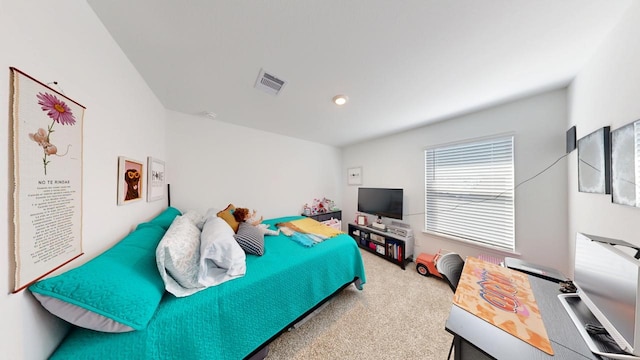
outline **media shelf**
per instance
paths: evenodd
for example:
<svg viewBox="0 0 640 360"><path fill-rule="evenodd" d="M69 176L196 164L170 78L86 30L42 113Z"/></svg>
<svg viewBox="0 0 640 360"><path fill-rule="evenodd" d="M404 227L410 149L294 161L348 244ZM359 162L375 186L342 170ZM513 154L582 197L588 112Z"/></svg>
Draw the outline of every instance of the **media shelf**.
<svg viewBox="0 0 640 360"><path fill-rule="evenodd" d="M348 233L355 240L359 247L399 266L404 270L407 264L412 261L413 249L413 238L412 234L405 236L394 234L383 230L379 230L368 226L363 226L350 223L348 226Z"/></svg>

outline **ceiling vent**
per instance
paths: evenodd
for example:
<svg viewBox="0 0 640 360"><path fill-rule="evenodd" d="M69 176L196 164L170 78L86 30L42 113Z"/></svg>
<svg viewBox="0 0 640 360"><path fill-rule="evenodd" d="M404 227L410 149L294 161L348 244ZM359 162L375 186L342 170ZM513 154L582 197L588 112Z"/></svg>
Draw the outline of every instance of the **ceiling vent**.
<svg viewBox="0 0 640 360"><path fill-rule="evenodd" d="M286 85L286 81L280 79L273 75L268 73L261 69L255 84L255 87L273 95L277 95L282 89Z"/></svg>

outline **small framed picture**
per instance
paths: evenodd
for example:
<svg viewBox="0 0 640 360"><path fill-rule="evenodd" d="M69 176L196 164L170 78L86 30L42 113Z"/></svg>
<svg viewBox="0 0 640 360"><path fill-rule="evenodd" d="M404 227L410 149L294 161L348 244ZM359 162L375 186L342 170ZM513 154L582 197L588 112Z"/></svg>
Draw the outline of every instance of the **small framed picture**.
<svg viewBox="0 0 640 360"><path fill-rule="evenodd" d="M142 188L143 170L143 163L120 155L118 158L118 195L117 204L122 205L141 200L143 196Z"/></svg>
<svg viewBox="0 0 640 360"><path fill-rule="evenodd" d="M158 200L164 199L165 195L165 162L156 158L148 157L147 162L148 162L147 169L147 202L150 202Z"/></svg>
<svg viewBox="0 0 640 360"><path fill-rule="evenodd" d="M357 224L360 225L367 225L367 217L363 215L358 215L357 218Z"/></svg>
<svg viewBox="0 0 640 360"><path fill-rule="evenodd" d="M354 168L349 168L347 172L348 180L348 185L361 185L362 183L362 168L360 167L352 167Z"/></svg>

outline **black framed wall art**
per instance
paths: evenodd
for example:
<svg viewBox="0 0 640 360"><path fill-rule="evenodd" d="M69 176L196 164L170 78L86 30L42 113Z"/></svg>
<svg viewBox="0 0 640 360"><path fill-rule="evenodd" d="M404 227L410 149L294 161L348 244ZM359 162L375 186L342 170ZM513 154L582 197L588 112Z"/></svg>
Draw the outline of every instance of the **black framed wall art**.
<svg viewBox="0 0 640 360"><path fill-rule="evenodd" d="M611 164L610 126L606 126L591 133L578 140L577 144L578 154L578 187L580 192L590 193L607 194L611 194L611 178L610 174Z"/></svg>

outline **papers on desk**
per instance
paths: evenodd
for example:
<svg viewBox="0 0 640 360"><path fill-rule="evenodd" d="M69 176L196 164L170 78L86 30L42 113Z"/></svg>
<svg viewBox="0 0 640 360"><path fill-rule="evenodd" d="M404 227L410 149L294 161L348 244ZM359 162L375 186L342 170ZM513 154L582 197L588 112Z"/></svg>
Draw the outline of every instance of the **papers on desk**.
<svg viewBox="0 0 640 360"><path fill-rule="evenodd" d="M554 354L528 279L526 274L508 269L473 257L467 257L464 267L453 301L459 307L545 352L550 355Z"/></svg>

